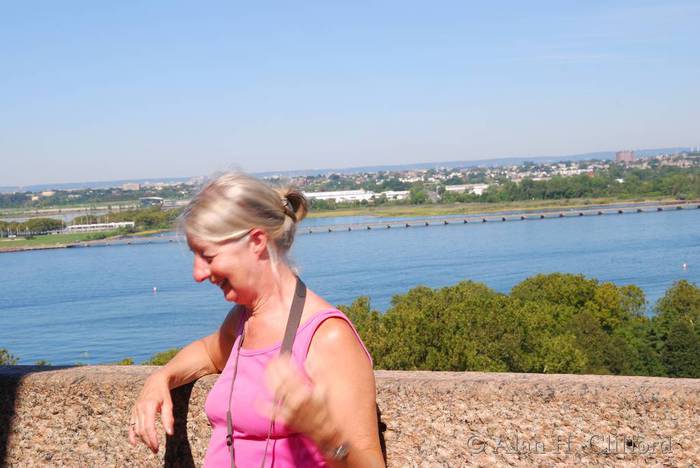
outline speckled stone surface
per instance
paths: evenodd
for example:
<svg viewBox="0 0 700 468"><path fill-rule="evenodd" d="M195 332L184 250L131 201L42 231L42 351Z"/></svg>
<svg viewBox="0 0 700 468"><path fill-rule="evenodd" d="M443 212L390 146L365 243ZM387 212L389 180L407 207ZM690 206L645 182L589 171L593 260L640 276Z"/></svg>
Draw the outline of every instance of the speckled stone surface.
<svg viewBox="0 0 700 468"><path fill-rule="evenodd" d="M377 371L378 400L387 429L385 435L390 467L485 466L570 466L575 465L624 466L700 466L700 379L520 374ZM202 409L206 395L215 379L213 375L174 392L177 433L166 441L161 431L164 446L156 456L142 446L134 448L127 441L127 424L130 408L146 377L155 368L146 366L96 366L59 369L18 366L0 368L0 466L181 467L201 466L211 429Z"/></svg>

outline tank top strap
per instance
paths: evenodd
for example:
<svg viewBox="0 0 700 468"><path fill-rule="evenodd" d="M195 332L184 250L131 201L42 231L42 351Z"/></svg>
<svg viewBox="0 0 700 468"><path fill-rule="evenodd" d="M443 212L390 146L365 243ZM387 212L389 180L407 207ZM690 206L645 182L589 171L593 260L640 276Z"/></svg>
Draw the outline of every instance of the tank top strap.
<svg viewBox="0 0 700 468"><path fill-rule="evenodd" d="M234 360L238 346L240 340L241 340L244 327L245 323L248 318L248 314L247 309L238 305L233 307L229 313L235 313L239 314L238 324L234 331L235 335L234 342L230 353L222 373L228 371Z"/></svg>
<svg viewBox="0 0 700 468"><path fill-rule="evenodd" d="M306 322L301 325L295 339L293 347L293 354L296 361L302 368L307 357L311 342L316 331L323 322L330 318L338 318L344 320L350 327L357 340L369 359L370 365L373 366L373 361L371 356L354 326L347 316L341 311L334 309L330 309L318 313Z"/></svg>

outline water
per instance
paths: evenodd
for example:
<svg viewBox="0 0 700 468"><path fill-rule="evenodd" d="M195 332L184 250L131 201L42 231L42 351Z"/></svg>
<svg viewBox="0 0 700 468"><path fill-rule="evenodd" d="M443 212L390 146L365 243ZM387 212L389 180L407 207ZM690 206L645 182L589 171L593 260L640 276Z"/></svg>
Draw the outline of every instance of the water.
<svg viewBox="0 0 700 468"><path fill-rule="evenodd" d="M533 274L558 271L584 274L604 281L641 286L651 306L673 282L683 278L700 284L700 209L651 213L562 218L557 219L451 225L401 229L324 233L298 236L292 255L308 286L335 304L348 304L361 294L370 296L373 307L386 311L392 297L420 284L438 288L466 279L482 282L501 292L508 292L514 285ZM54 364L113 362L128 356L140 363L155 353L176 346L180 346L215 331L231 305L224 301L218 288L208 283L198 284L191 279L191 255L184 243L153 244L36 251L0 255L0 348L6 348L27 364L43 358ZM363 221L358 219L311 220L307 223L341 223Z"/></svg>

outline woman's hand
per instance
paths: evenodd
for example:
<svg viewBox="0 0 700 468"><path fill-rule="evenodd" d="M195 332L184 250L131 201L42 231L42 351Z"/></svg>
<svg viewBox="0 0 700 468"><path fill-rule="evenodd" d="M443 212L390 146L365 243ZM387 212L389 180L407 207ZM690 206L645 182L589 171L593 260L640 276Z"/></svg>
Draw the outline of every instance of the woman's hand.
<svg viewBox="0 0 700 468"><path fill-rule="evenodd" d="M132 410L129 426L129 442L136 447L138 438L156 454L159 450L159 437L155 425L156 413L161 412L161 420L167 434L172 436L174 421L172 400L167 379L157 370L146 381Z"/></svg>
<svg viewBox="0 0 700 468"><path fill-rule="evenodd" d="M305 434L314 440L321 448L328 447L338 435L330 413L328 401L324 387L320 385L311 386L304 378L294 361L287 354L271 360L266 370L266 383L276 402L275 409L270 403L258 405L259 411L269 418L274 418L294 430Z"/></svg>

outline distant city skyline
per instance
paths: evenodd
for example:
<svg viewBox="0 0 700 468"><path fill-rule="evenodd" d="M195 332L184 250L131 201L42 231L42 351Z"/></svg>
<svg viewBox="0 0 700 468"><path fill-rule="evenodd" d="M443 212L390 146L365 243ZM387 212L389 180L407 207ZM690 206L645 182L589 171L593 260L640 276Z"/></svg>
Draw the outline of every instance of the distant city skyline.
<svg viewBox="0 0 700 468"><path fill-rule="evenodd" d="M390 165L378 165L337 168L313 168L257 172L250 172L257 177L293 177L303 175L316 175L336 173L343 173L347 174L365 172L393 171L398 172L409 170L423 170L431 168L453 168L483 166L496 167L502 167L512 165L519 165L526 161L538 163L550 163L560 161L572 162L590 160L616 160L618 152L610 151L603 152L584 153L572 155L528 156L485 159L486 160L440 161L410 163ZM183 177L160 177L119 179L92 181L78 181L31 184L23 186L0 186L0 193L20 191L67 190L73 189L117 187L130 184L177 183L209 177L214 174L191 174ZM652 149L638 149L635 154L637 158L645 158L665 154L674 154L687 151L700 151L700 147L671 147Z"/></svg>
<svg viewBox="0 0 700 468"><path fill-rule="evenodd" d="M699 82L700 5L697 1L521 2L513 1L487 5L453 1L435 3L386 1L374 3L280 2L273 5L210 2L203 6L181 1L107 4L82 1L37 4L9 3L0 6L0 77L0 187L101 180L136 179L197 176L234 168L258 172L567 154L699 145Z"/></svg>

